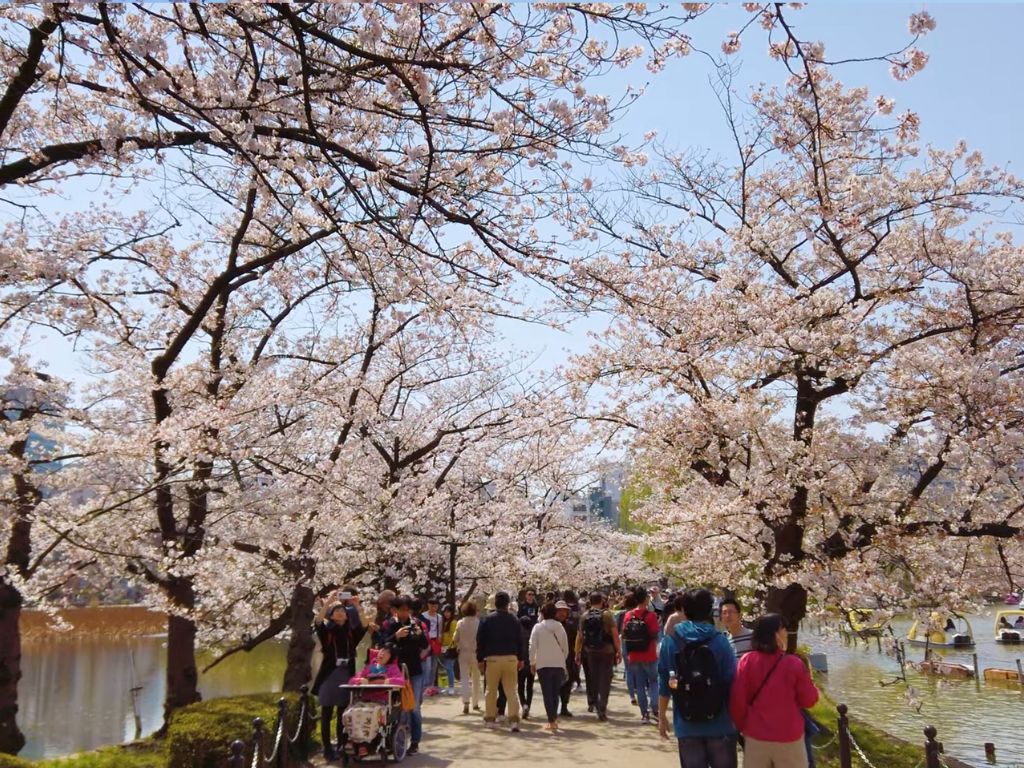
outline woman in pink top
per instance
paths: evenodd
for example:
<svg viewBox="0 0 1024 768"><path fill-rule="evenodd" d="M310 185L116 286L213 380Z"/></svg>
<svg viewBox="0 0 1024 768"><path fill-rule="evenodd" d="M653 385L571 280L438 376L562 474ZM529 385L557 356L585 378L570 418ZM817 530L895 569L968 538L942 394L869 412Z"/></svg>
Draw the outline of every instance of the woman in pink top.
<svg viewBox="0 0 1024 768"><path fill-rule="evenodd" d="M745 738L743 768L807 768L808 764L804 741L804 722L802 710L814 705L819 695L806 666L799 657L783 653L787 643L787 632L778 614L768 614L755 621L752 635L751 650L740 659L735 680L731 689L730 712L737 729Z"/></svg>

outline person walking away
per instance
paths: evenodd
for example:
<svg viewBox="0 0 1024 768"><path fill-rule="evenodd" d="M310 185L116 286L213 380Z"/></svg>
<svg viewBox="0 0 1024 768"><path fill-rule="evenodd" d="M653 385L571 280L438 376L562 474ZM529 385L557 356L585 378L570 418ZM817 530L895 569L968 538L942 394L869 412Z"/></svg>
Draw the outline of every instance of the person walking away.
<svg viewBox="0 0 1024 768"><path fill-rule="evenodd" d="M720 604L720 616L722 623L730 638L738 659L751 650L752 631L745 626L742 621L742 609L739 600L729 597L723 599Z"/></svg>
<svg viewBox="0 0 1024 768"><path fill-rule="evenodd" d="M439 667L441 658L443 622L442 617L439 612L439 600L430 596L427 600L427 611L420 616L426 624L428 632L429 654L425 661L424 667L425 683L427 688L436 687Z"/></svg>
<svg viewBox="0 0 1024 768"><path fill-rule="evenodd" d="M571 608L567 602L559 599L555 602L556 614L556 619L563 627L566 632L567 639L570 645L565 664L566 674L560 692L560 717L570 718L575 717L568 707L573 687L573 682L570 675L570 671L574 663L574 652L575 634L570 631L570 625Z"/></svg>
<svg viewBox="0 0 1024 768"><path fill-rule="evenodd" d="M623 637L629 659L629 665L634 681L634 687L641 713L641 722L645 724L654 724L652 717L657 715L658 697L658 686L657 667L658 655L657 644L660 628L656 614L648 608L648 593L644 587L639 586L633 591L638 605L624 616Z"/></svg>
<svg viewBox="0 0 1024 768"><path fill-rule="evenodd" d="M410 755L418 752L422 734L422 703L425 684L423 654L429 647L426 626L412 610L413 598L406 594L395 599L392 604L396 616L387 620L382 627L382 633L386 639L385 643L392 643L395 647L399 663L406 667L415 697L415 708L410 714Z"/></svg>
<svg viewBox="0 0 1024 768"><path fill-rule="evenodd" d="M714 627L713 597L707 589L695 589L676 596L687 619L676 623L671 632L667 630L659 652L658 672L659 682L659 731L663 739L668 739L668 706L671 698L673 707L673 731L677 740L681 768L737 768L736 730L729 714L730 692L736 673L736 658L729 639Z"/></svg>
<svg viewBox="0 0 1024 768"><path fill-rule="evenodd" d="M480 620L477 614L477 606L470 601L462 606L462 618L457 622L453 640L458 652L458 659L463 705L463 714L469 715L471 702L473 710L480 711L481 673L476 660L476 641Z"/></svg>
<svg viewBox="0 0 1024 768"><path fill-rule="evenodd" d="M495 723L497 719L497 706L498 686L502 685L509 694L508 710L511 732L519 732L520 705L516 695L518 672L525 663L527 656L520 622L516 616L509 612L510 596L502 591L495 595L495 610L481 620L478 630L476 656L486 682L485 713L484 722Z"/></svg>
<svg viewBox="0 0 1024 768"><path fill-rule="evenodd" d="M358 644L366 630L361 627L356 631L349 623L349 615L342 601L351 598L351 593L342 592L335 595L336 601L325 604L314 625L314 630L321 647L322 660L311 691L318 696L321 711L320 726L325 758L329 761L336 760L344 747L345 739L342 717L344 709L348 706L350 695L347 689L342 688L355 673L356 661L355 654ZM336 710L336 723L337 747L331 739L331 723Z"/></svg>
<svg viewBox="0 0 1024 768"><path fill-rule="evenodd" d="M635 595L629 590L623 597L619 607L615 614L616 626L621 639L622 638L624 619L626 613L636 607ZM622 640L621 652L624 676L631 705L636 706L637 704L634 685L634 679L630 672L628 657L628 653Z"/></svg>
<svg viewBox="0 0 1024 768"><path fill-rule="evenodd" d="M525 664L518 672L518 694L522 709L522 716L524 720L529 719L533 697L536 675L530 664ZM528 646L533 627L537 624L538 614L533 620L528 616L520 616L519 619L523 635L523 642Z"/></svg>
<svg viewBox="0 0 1024 768"><path fill-rule="evenodd" d="M730 697L730 712L736 727L744 737L744 768L807 768L808 763L804 740L805 723L803 711L817 703L819 694L811 679L808 669L799 657L785 653L788 638L786 629L779 614L767 614L756 621L753 628L750 651L740 659Z"/></svg>
<svg viewBox="0 0 1024 768"><path fill-rule="evenodd" d="M587 660L586 669L586 680L588 699L592 697L594 709L600 721L606 721L609 696L615 666L621 658L620 639L612 612L608 610L605 596L599 592L595 592L590 595L590 610L583 616L575 647L576 659L579 664L584 656Z"/></svg>
<svg viewBox="0 0 1024 768"><path fill-rule="evenodd" d="M655 613L661 624L666 606L666 602L661 593L661 587L657 584L653 584L648 588L649 602L649 609Z"/></svg>
<svg viewBox="0 0 1024 768"><path fill-rule="evenodd" d="M453 697L456 693L455 687L458 653L454 643L454 635L457 624L454 608L449 604L445 604L441 610L442 623L440 660L445 672L447 683L445 693Z"/></svg>
<svg viewBox="0 0 1024 768"><path fill-rule="evenodd" d="M557 610L554 603L548 601L540 609L541 620L534 627L531 633L529 644L529 657L531 669L539 679L547 722L543 729L554 732L558 730L560 695L566 675L565 662L569 654L569 642L563 626L556 618Z"/></svg>
<svg viewBox="0 0 1024 768"><path fill-rule="evenodd" d="M679 593L674 596L671 604L672 608L672 613L667 616L664 623L664 636L670 635L677 624L687 619L684 611L682 607L685 594L685 591Z"/></svg>
<svg viewBox="0 0 1024 768"><path fill-rule="evenodd" d="M570 644L570 649L574 648L579 627L580 613L579 599L574 591L566 588L563 593L563 600L569 607L569 613L564 623ZM567 673L569 681L578 689L581 684L580 665L576 664L574 654L570 652L570 657L567 661Z"/></svg>

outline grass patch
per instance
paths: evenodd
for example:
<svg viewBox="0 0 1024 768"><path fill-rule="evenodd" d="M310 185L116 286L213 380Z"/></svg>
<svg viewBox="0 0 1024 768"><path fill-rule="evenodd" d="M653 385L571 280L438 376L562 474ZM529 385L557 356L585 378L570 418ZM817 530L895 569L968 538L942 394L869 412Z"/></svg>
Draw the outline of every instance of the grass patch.
<svg viewBox="0 0 1024 768"><path fill-rule="evenodd" d="M924 762L924 737L919 745L910 744L854 718L848 715L851 735L864 751L873 764L890 768L917 768ZM810 710L811 714L833 734L838 733L838 716L837 705L822 690L818 703ZM840 768L838 739L831 741L825 748L815 750L815 756L818 768ZM856 766L861 762L854 751L853 759ZM815 742L820 742L825 736L816 737Z"/></svg>

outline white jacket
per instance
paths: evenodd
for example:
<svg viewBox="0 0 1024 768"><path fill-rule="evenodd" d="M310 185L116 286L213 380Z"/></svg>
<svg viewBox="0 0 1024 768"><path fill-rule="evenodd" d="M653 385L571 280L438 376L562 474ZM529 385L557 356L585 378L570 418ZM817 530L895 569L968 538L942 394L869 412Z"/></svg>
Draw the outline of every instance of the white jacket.
<svg viewBox="0 0 1024 768"><path fill-rule="evenodd" d="M569 645L566 633L562 624L553 618L541 621L535 625L532 631L529 644L529 652L530 664L538 669L547 668L559 668L565 671L567 658L569 654Z"/></svg>

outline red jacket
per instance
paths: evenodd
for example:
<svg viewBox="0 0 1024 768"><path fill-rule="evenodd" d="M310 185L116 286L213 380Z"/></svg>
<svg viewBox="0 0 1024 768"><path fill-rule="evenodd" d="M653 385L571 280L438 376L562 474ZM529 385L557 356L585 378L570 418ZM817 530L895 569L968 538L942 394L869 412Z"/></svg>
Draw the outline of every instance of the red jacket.
<svg viewBox="0 0 1024 768"><path fill-rule="evenodd" d="M637 608L626 613L623 620L623 628L636 613L647 625L651 639L646 651L628 651L628 662L633 663L658 662L658 651L657 640L660 629L657 614L645 608Z"/></svg>
<svg viewBox="0 0 1024 768"><path fill-rule="evenodd" d="M813 706L818 699L819 694L803 661L795 655L784 655L781 651L771 654L756 651L746 653L739 661L736 677L732 686L730 700L730 713L737 728L742 734L761 741L790 742L804 739L804 722L801 710ZM778 660L778 664L759 692L757 692Z"/></svg>

